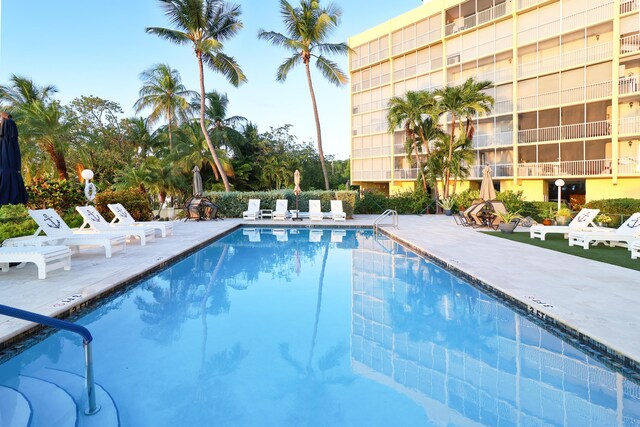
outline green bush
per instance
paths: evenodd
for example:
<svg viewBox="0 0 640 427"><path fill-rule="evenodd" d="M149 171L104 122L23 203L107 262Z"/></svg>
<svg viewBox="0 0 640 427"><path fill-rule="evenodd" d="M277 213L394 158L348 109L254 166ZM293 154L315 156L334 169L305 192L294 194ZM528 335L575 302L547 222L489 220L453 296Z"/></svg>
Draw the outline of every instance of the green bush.
<svg viewBox="0 0 640 427"><path fill-rule="evenodd" d="M521 211L524 207L524 202L523 191L519 191L515 192L510 190L500 192L496 195L496 199L502 202L505 206L508 212L516 212Z"/></svg>
<svg viewBox="0 0 640 427"><path fill-rule="evenodd" d="M468 189L464 191L455 195L458 209L468 208L472 205L474 200L476 200L480 198L479 194L479 190L473 189Z"/></svg>
<svg viewBox="0 0 640 427"><path fill-rule="evenodd" d="M37 229L37 224L30 218L26 205L6 205L0 206L0 243L9 238L33 235ZM81 216L74 211L76 210L71 210L61 214L64 221L71 227L79 227L82 223Z"/></svg>
<svg viewBox="0 0 640 427"><path fill-rule="evenodd" d="M26 187L29 198L28 206L34 209L39 209L52 208L59 212L65 212L73 209L79 205L84 205L86 202L83 186L77 181L71 180L47 179L35 180L33 184Z"/></svg>
<svg viewBox="0 0 640 427"><path fill-rule="evenodd" d="M607 199L590 201L583 206L584 208L600 209L600 212L611 217L612 221L608 226L617 227L625 220L634 213L640 212L640 199L624 198L620 199Z"/></svg>
<svg viewBox="0 0 640 427"><path fill-rule="evenodd" d="M363 195L356 203L356 208L355 212L359 214L379 214L388 209L396 210L400 214L416 214L423 213L431 201L428 195L422 191L409 191L396 194L391 196L387 196L381 192L373 190L366 190Z"/></svg>
<svg viewBox="0 0 640 427"><path fill-rule="evenodd" d="M112 191L110 190L98 193L94 201L96 208L108 222L112 220L114 216L108 208L107 204L121 203L136 221L148 221L152 219L153 215L149 201L147 196L136 189L128 189L130 190Z"/></svg>
<svg viewBox="0 0 640 427"><path fill-rule="evenodd" d="M232 218L242 217L242 213L247 209L249 199L261 199L260 208L274 210L278 199L288 199L288 207L291 211L296 208L296 197L292 189L285 190L276 190L264 192L205 192L203 195L219 207L218 214L220 217ZM301 192L298 198L298 209L301 211L308 211L309 200L320 200L322 210L326 212L330 211L330 200L343 200L343 210L345 211L347 218L351 218L354 212L354 208L357 192L353 191L324 191L319 190L311 191Z"/></svg>
<svg viewBox="0 0 640 427"><path fill-rule="evenodd" d="M521 217L531 217L538 222L540 222L546 218L553 219L557 210L557 202L531 202L523 201L522 206L520 213Z"/></svg>

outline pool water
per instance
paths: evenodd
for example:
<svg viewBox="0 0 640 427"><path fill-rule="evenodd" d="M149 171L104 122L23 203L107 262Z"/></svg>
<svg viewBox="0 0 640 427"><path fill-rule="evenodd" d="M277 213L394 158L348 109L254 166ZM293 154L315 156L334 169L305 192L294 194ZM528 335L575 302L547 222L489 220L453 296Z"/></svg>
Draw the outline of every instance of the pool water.
<svg viewBox="0 0 640 427"><path fill-rule="evenodd" d="M76 321L91 330L94 337L95 378L112 399L120 426L629 426L640 425L640 390L637 384L548 332L457 277L387 239L365 230L271 229L240 229L115 297ZM31 425L75 425L71 419L52 422L47 407L64 406L62 397L54 399L50 386L65 390L50 374L84 375L81 339L65 332L54 334L0 365L0 426L21 425L29 410ZM91 422L100 426L100 412Z"/></svg>

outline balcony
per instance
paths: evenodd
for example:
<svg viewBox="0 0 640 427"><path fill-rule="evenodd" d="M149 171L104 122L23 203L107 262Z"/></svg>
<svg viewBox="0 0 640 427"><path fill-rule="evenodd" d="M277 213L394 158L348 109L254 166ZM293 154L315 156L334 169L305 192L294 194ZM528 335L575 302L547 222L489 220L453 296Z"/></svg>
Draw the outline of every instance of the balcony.
<svg viewBox="0 0 640 427"><path fill-rule="evenodd" d="M610 174L611 159L595 159L593 160L563 161L534 163L522 163L518 164L518 173L519 177L555 177L578 176L588 176Z"/></svg>
<svg viewBox="0 0 640 427"><path fill-rule="evenodd" d="M620 5L620 12L621 16L623 14L632 12L638 10L639 6L638 5L638 0L625 0L627 1L622 1Z"/></svg>
<svg viewBox="0 0 640 427"><path fill-rule="evenodd" d="M542 58L536 61L520 63L518 66L518 77L524 77L534 75L538 75L557 71L563 68L569 68L583 65L589 62L606 59L612 57L612 43L608 42L578 50L572 51L546 58Z"/></svg>
<svg viewBox="0 0 640 427"><path fill-rule="evenodd" d="M518 111L536 109L563 104L567 104L581 102L588 100L603 98L610 98L612 95L612 81L606 81L588 85L535 95L522 97L518 101Z"/></svg>
<svg viewBox="0 0 640 427"><path fill-rule="evenodd" d="M387 170L376 170L374 171L353 171L352 173L354 181L377 181L381 180L386 181L391 181L391 171Z"/></svg>
<svg viewBox="0 0 640 427"><path fill-rule="evenodd" d="M517 6L518 10L528 8L544 2L546 0L518 0Z"/></svg>
<svg viewBox="0 0 640 427"><path fill-rule="evenodd" d="M394 179L397 180L414 180L417 178L418 174L419 173L417 168L414 168L410 169L395 169L394 172Z"/></svg>
<svg viewBox="0 0 640 427"><path fill-rule="evenodd" d="M619 135L631 135L635 136L640 135L640 117L629 117L625 118L619 119Z"/></svg>
<svg viewBox="0 0 640 427"><path fill-rule="evenodd" d="M354 149L352 151L352 158L360 158L373 157L386 156L390 155L391 151L391 146L380 146L382 147L377 147Z"/></svg>
<svg viewBox="0 0 640 427"><path fill-rule="evenodd" d="M619 94L622 95L636 93L640 91L640 76L633 76L629 77L624 77L619 79Z"/></svg>
<svg viewBox="0 0 640 427"><path fill-rule="evenodd" d="M473 148L483 148L505 146L512 146L513 131L508 131L506 132L500 132L492 134L476 134L473 138Z"/></svg>
<svg viewBox="0 0 640 427"><path fill-rule="evenodd" d="M356 105L352 106L352 114L359 114L368 112L376 110L381 110L387 108L388 102L390 98L384 98L384 99L367 103L363 103Z"/></svg>
<svg viewBox="0 0 640 427"><path fill-rule="evenodd" d="M445 36L448 36L490 21L501 17L511 12L510 9L511 2L509 1L481 11L475 14L459 18L445 26Z"/></svg>
<svg viewBox="0 0 640 427"><path fill-rule="evenodd" d="M611 122L607 120L601 121L584 123L525 130L518 131L518 142L521 144L552 141L562 141L574 139L580 139L607 136L611 134Z"/></svg>
<svg viewBox="0 0 640 427"><path fill-rule="evenodd" d="M620 54L624 54L636 52L640 50L640 34L635 34L628 36L620 38Z"/></svg>
<svg viewBox="0 0 640 427"><path fill-rule="evenodd" d="M508 177L513 177L513 165L509 163L510 164L497 164L487 165L491 170L491 174L493 178ZM467 178L474 179L481 179L483 176L483 170L486 165L473 165L469 166L470 174Z"/></svg>

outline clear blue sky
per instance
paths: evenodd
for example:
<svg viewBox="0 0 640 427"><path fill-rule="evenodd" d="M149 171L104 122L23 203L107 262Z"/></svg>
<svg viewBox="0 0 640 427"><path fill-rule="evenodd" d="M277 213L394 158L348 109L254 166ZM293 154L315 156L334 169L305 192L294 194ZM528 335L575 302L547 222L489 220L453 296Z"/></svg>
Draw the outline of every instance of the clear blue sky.
<svg viewBox="0 0 640 427"><path fill-rule="evenodd" d="M155 0L0 0L0 84L6 84L11 73L31 77L38 85L53 84L60 90L57 96L64 104L81 95L93 95L120 103L127 117L133 115L132 105L137 98L140 87L139 73L157 63L166 63L179 70L184 83L191 89L198 90L198 75L196 59L189 47L175 45L145 33L145 27L171 27ZM260 131L266 131L271 126L293 124L293 133L302 141L315 141L315 130L308 90L303 68L294 69L284 84L275 82L275 71L287 53L256 38L259 29L284 32L280 21L278 0L235 1L242 5L244 28L237 37L225 45L225 52L237 59L248 78L248 83L236 89L210 70L205 74L206 90L215 89L228 94L230 100L229 115L241 115L258 124ZM342 159L349 157L349 90L347 86L338 88L327 83L312 69L322 128L324 152ZM343 10L342 22L330 41L339 42L422 4L421 0L345 0L336 2ZM347 72L347 58L334 58L338 61Z"/></svg>

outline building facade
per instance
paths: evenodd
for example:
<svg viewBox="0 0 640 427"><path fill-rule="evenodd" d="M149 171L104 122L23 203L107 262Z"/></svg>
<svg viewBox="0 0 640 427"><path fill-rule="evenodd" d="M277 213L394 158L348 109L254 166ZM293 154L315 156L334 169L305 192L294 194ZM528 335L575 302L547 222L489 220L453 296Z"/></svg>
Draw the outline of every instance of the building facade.
<svg viewBox="0 0 640 427"><path fill-rule="evenodd" d="M501 190L523 191L526 200L546 200L556 197L554 181L564 179L563 198L588 201L601 198L640 197L640 0L432 0L417 8L349 39L353 52L349 59L351 82L351 178L353 184L393 193L414 188L418 170L404 152L402 131L388 132L386 117L388 100L412 90L431 89L460 84L470 77L493 82L494 86L487 93L495 98L492 114L476 118L476 131L473 141L475 160L470 176L457 188L479 187L483 166L488 165Z"/></svg>

